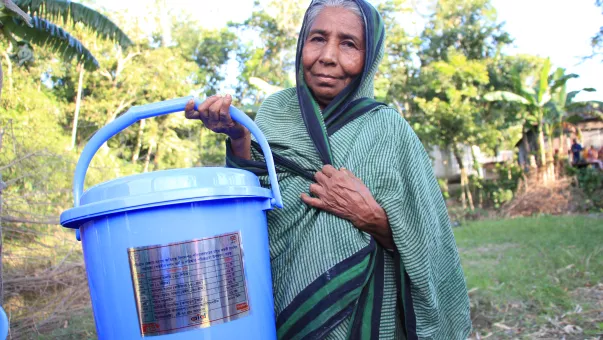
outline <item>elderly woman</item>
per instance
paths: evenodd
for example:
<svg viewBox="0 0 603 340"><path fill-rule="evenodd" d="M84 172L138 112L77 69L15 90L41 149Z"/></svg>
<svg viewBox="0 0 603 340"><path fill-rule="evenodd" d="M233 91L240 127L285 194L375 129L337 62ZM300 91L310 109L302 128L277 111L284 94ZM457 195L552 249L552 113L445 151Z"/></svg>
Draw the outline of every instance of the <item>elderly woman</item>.
<svg viewBox="0 0 603 340"><path fill-rule="evenodd" d="M299 38L296 62L297 86L272 95L264 101L256 116L256 122L270 143L276 161L285 209L268 212L273 289L278 337L283 339L466 339L470 331L469 301L457 250L443 199L424 148L409 126L395 110L374 100L373 79L384 53L384 27L381 17L371 5L362 0L314 0L307 11ZM245 128L230 119L228 112L232 97L213 96L202 103L196 112L192 102L187 105L186 116L191 119L201 119L208 128L228 135L227 165L252 171L260 176L264 185L269 185L260 148Z"/></svg>

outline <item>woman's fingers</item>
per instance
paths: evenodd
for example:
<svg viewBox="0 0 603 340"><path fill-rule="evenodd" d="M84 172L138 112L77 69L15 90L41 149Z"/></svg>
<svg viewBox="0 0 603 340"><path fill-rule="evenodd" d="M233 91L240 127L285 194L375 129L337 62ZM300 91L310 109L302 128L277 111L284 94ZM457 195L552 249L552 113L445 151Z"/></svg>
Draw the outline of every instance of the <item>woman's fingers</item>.
<svg viewBox="0 0 603 340"><path fill-rule="evenodd" d="M200 117L199 112L194 109L195 101L192 99L186 104L185 109L185 117L188 119L199 119Z"/></svg>
<svg viewBox="0 0 603 340"><path fill-rule="evenodd" d="M216 122L219 120L220 112L224 99L223 97L219 96L218 95L216 101L211 104L208 110L209 114L209 121L212 122Z"/></svg>
<svg viewBox="0 0 603 340"><path fill-rule="evenodd" d="M332 166L333 165L327 164L322 168L322 172L328 177L330 178L331 177L337 173L337 169Z"/></svg>
<svg viewBox="0 0 603 340"><path fill-rule="evenodd" d="M321 200L317 198L313 198L306 194L307 193L302 193L301 196L302 201L308 205L319 209L324 209L324 204Z"/></svg>
<svg viewBox="0 0 603 340"><path fill-rule="evenodd" d="M328 177L321 171L317 171L319 172L316 172L314 177L315 177L316 182L320 184L324 184L328 179Z"/></svg>
<svg viewBox="0 0 603 340"><path fill-rule="evenodd" d="M313 183L312 185L311 183L309 190L312 195L319 197L323 197L325 193L325 190L321 185Z"/></svg>
<svg viewBox="0 0 603 340"><path fill-rule="evenodd" d="M219 111L219 120L223 122L227 122L231 120L231 118L229 114L230 105L232 104L232 98L230 95L226 95L223 100L222 103L221 107Z"/></svg>
<svg viewBox="0 0 603 340"><path fill-rule="evenodd" d="M208 98L199 105L198 110L200 112L207 112L209 108L215 101L219 99L217 96L212 96Z"/></svg>

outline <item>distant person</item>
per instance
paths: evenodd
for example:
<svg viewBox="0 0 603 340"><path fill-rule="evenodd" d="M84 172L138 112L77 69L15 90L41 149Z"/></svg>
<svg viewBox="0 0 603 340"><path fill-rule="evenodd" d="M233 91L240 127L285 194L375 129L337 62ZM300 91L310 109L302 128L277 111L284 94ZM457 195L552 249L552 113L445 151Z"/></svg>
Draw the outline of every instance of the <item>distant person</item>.
<svg viewBox="0 0 603 340"><path fill-rule="evenodd" d="M578 143L577 139L573 139L573 143L571 147L571 150L573 154L573 162L574 164L578 163L581 159L581 152L583 149L582 145Z"/></svg>
<svg viewBox="0 0 603 340"><path fill-rule="evenodd" d="M597 160L598 160L598 151L591 145L587 152L587 161L591 162Z"/></svg>
<svg viewBox="0 0 603 340"><path fill-rule="evenodd" d="M591 145L587 152L587 156L586 158L588 163L590 163L596 165L598 169L603 169L603 163L599 158L599 154L597 150L594 146Z"/></svg>

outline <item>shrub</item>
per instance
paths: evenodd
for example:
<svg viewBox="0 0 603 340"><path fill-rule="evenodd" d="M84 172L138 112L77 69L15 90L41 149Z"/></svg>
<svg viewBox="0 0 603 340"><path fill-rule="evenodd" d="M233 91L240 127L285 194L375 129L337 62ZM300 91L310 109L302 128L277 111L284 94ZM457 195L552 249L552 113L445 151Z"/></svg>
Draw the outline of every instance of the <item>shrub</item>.
<svg viewBox="0 0 603 340"><path fill-rule="evenodd" d="M470 187L473 193L474 197L481 197L482 203L485 206L491 206L497 209L501 207L504 204L512 200L518 187L520 181L523 176L523 171L520 166L513 164L498 164L496 167L497 179L493 180L488 180L474 176L470 176Z"/></svg>

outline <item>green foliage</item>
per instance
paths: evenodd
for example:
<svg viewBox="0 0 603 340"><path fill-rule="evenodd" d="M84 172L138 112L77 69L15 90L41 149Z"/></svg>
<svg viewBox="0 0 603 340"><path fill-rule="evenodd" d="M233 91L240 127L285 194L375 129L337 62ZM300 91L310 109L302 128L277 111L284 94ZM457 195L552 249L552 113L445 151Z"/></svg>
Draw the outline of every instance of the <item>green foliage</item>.
<svg viewBox="0 0 603 340"><path fill-rule="evenodd" d="M454 50L464 55L470 60L480 60L493 57L499 53L501 47L512 42L509 34L504 31L502 24L496 22L496 11L489 0L444 0L438 2L435 14L429 22L422 35L422 41L430 42L423 50L420 56L423 65L436 61L447 60L450 51Z"/></svg>
<svg viewBox="0 0 603 340"><path fill-rule="evenodd" d="M403 115L408 116L411 114L412 106L412 99L411 86L416 68L413 62L413 53L417 52L421 40L417 37L411 37L403 28L398 18L401 13L405 13L412 10L406 2L398 0L389 0L383 2L379 5L378 9L383 18L386 32L385 51L384 58L377 73L375 81L375 96L377 100L386 102L393 103Z"/></svg>
<svg viewBox="0 0 603 340"><path fill-rule="evenodd" d="M70 23L74 26L80 23L92 30L99 36L114 40L123 47L129 47L133 43L124 32L109 19L100 13L84 5L64 0L15 0L14 4L10 1L11 6L6 6L1 12L5 15L0 19L2 26L2 31L7 39L15 45L17 44L14 35L26 41L57 52L67 61L77 58L88 70L98 69L99 63L93 54L79 40L57 25L48 20L61 20L64 24ZM23 11L36 14L31 18Z"/></svg>
<svg viewBox="0 0 603 340"><path fill-rule="evenodd" d="M590 202L596 209L603 209L603 173L601 170L589 167L583 168L578 168L571 166L567 166L566 171L567 175L575 177L579 187L580 187Z"/></svg>
<svg viewBox="0 0 603 340"><path fill-rule="evenodd" d="M25 68L12 67L12 73L6 75L11 85L2 99L0 113L0 128L4 133L0 161L4 180L9 186L4 192L4 214L26 220L43 221L56 218L60 212L71 205L71 179L78 153L69 149L79 71L76 64L55 59L58 55L51 49L40 49L37 53L36 62ZM105 40L97 40L97 34L82 25L76 25L72 32L81 41L92 47L91 52L99 57L101 67L98 71L85 73L81 108L79 118L77 152L83 146L93 133L133 106L209 91L223 78L223 66L236 45L236 36L226 31L206 30L192 26L186 32L176 25L172 34L175 44L171 46L154 46L147 34L143 40L136 42L137 47L125 51L113 42ZM109 141L94 158L86 180L88 186L111 179L141 172L169 168L224 164L224 137L206 130L200 122L187 120L182 114L174 114L138 123ZM221 48L223 53L207 50L202 48ZM212 58L201 60L200 57L215 53ZM7 48L7 43L0 43L0 49ZM177 45L186 41L189 45Z"/></svg>
<svg viewBox="0 0 603 340"><path fill-rule="evenodd" d="M470 145L488 144L495 139L491 136L496 133L496 129L491 128L488 123L480 120L481 108L478 103L480 88L488 83L487 66L484 62L469 60L463 55L452 51L449 54L449 61L439 61L423 68L421 75L422 82L429 90L424 97L414 98L421 112L413 117L414 122L413 127L424 143L446 147L450 146L454 148L460 144Z"/></svg>
<svg viewBox="0 0 603 340"><path fill-rule="evenodd" d="M185 60L194 62L197 66L196 76L198 83L204 84L206 94L214 94L225 77L221 67L227 63L229 59L239 48L240 43L234 32L227 29L215 30L205 30L194 24L195 21L192 15L183 20L175 20L173 24L172 35L175 44Z"/></svg>
<svg viewBox="0 0 603 340"><path fill-rule="evenodd" d="M471 185L470 186L472 191L475 196L482 195L483 203L487 206L491 206L498 209L506 203L510 202L513 198L518 188L519 183L523 176L523 171L520 166L513 164L497 164L496 166L495 175L496 179L485 179L475 176L471 176L470 181Z"/></svg>
<svg viewBox="0 0 603 340"><path fill-rule="evenodd" d="M301 2L293 1L270 1L265 8L259 2L255 2L255 8L249 19L239 24L230 22L229 26L237 30L240 35L255 34L259 35L260 44L241 44L237 54L237 59L243 65L239 79L241 83L238 90L241 99L245 99L255 104L259 104L264 97L261 91L255 90L250 84L249 80L253 77L259 78L273 85L284 87L294 87L294 76L295 56L298 32L301 26L304 10Z"/></svg>
<svg viewBox="0 0 603 340"><path fill-rule="evenodd" d="M577 176L578 182L580 186L589 197L592 197L595 192L603 188L603 174L598 169L590 168L579 169Z"/></svg>
<svg viewBox="0 0 603 340"><path fill-rule="evenodd" d="M120 46L125 47L131 46L133 43L125 33L107 17L99 12L84 5L76 2L65 0L14 0L15 4L24 10L30 13L36 13L36 15L54 21L62 20L63 23L71 22L74 25L80 23L94 31L95 33L104 38L116 41Z"/></svg>
<svg viewBox="0 0 603 340"><path fill-rule="evenodd" d="M444 178L438 178L437 180L440 187L440 189L445 200L449 199L450 197L450 195L448 187L448 180Z"/></svg>
<svg viewBox="0 0 603 340"><path fill-rule="evenodd" d="M22 20L17 19L7 20L3 21L4 27L8 31L24 40L32 43L44 48L48 48L59 53L66 60L70 60L76 57L82 61L85 67L89 70L93 70L99 67L98 61L82 43L58 26L46 20L34 16L31 20L32 27L25 26Z"/></svg>

